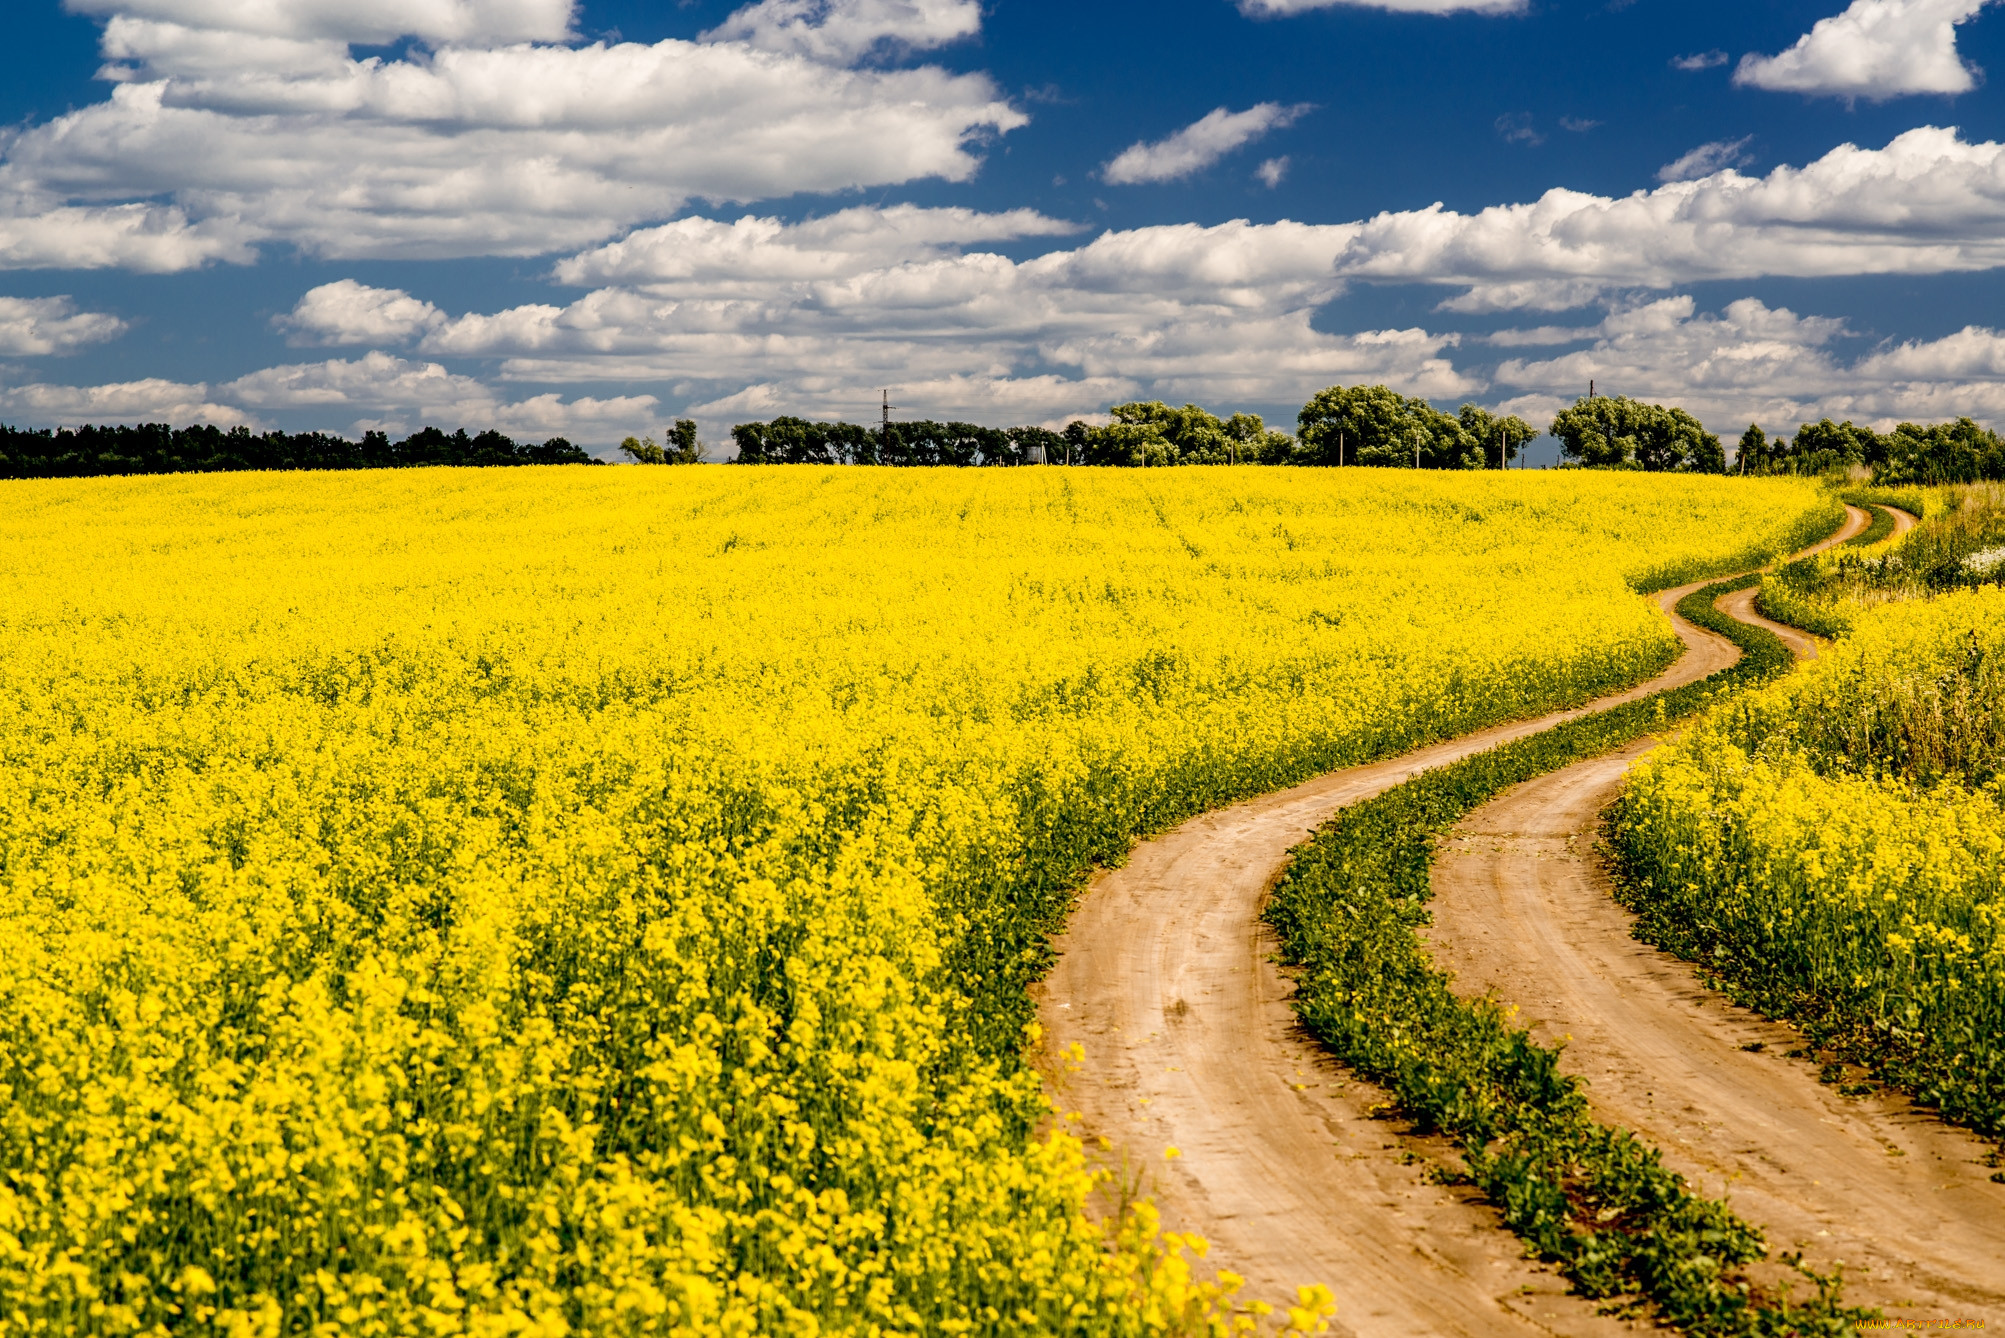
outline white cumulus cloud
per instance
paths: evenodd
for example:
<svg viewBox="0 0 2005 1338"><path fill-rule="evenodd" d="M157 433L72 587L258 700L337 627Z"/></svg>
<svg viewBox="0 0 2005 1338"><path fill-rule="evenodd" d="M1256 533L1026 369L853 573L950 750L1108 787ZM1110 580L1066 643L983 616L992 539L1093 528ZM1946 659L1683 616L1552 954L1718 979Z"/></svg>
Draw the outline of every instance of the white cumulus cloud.
<svg viewBox="0 0 2005 1338"><path fill-rule="evenodd" d="M149 273L164 273L199 267L214 261L247 262L255 257L251 242L256 233L234 218L214 218L192 223L182 209L137 203L96 207L63 206L42 198L9 196L0 190L0 269L120 268Z"/></svg>
<svg viewBox="0 0 2005 1338"><path fill-rule="evenodd" d="M1750 298L1729 303L1719 313L1699 312L1692 298L1681 295L1613 309L1599 325L1585 328L1505 332L1491 341L1507 346L1590 341L1588 346L1543 359L1508 359L1494 371L1494 384L1524 392L1504 400L1506 409L1533 415L1534 422L1572 402L1593 378L1604 392L1683 406L1724 437L1732 437L1752 421L1773 432L1792 434L1798 424L1828 417L1866 422L1884 430L1901 421L1933 421L1965 415L1994 423L2005 421L2005 334L1973 326L1942 338L1901 343L1852 357L1842 350L1850 333L1841 319L1803 315Z"/></svg>
<svg viewBox="0 0 2005 1338"><path fill-rule="evenodd" d="M445 323L445 314L431 304L412 297L404 290L376 288L346 278L310 289L279 323L290 330L295 342L339 344L400 343Z"/></svg>
<svg viewBox="0 0 2005 1338"><path fill-rule="evenodd" d="M114 338L129 328L124 321L110 314L78 311L69 296L34 299L0 297L0 355L44 355L70 352L84 346Z"/></svg>
<svg viewBox="0 0 2005 1338"><path fill-rule="evenodd" d="M1958 55L1955 27L1972 18L1992 0L1854 0L1844 12L1819 21L1789 49L1775 56L1745 55L1734 75L1735 84L1779 91L1879 100L1910 94L1958 94L1976 87L1977 73Z"/></svg>
<svg viewBox="0 0 2005 1338"><path fill-rule="evenodd" d="M759 0L732 14L723 24L703 35L707 41L743 41L760 49L793 52L846 64L878 51L914 51L932 49L977 35L982 17L978 0Z"/></svg>
<svg viewBox="0 0 2005 1338"><path fill-rule="evenodd" d="M0 414L20 426L78 426L95 423L167 422L177 426L200 424L258 426L257 420L233 405L209 401L207 386L153 378L83 387L38 383L0 388Z"/></svg>
<svg viewBox="0 0 2005 1338"><path fill-rule="evenodd" d="M1458 310L1494 310L1517 304L1554 310L1620 287L1666 287L1705 279L1974 271L2005 265L2005 144L1964 142L1954 129L1922 127L1900 135L1880 150L1843 145L1804 167L1778 166L1763 178L1728 170L1616 199L1556 188L1533 203L1495 206L1467 216L1440 207L1380 215L1363 223L1335 265L1341 276L1470 285L1472 292Z"/></svg>
<svg viewBox="0 0 2005 1338"><path fill-rule="evenodd" d="M988 214L962 208L925 208L901 204L887 208L856 207L791 225L770 217L745 216L729 223L694 217L646 229L560 262L555 272L560 281L575 285L644 282L702 283L707 294L732 293L755 297L774 283L850 276L868 269L956 254L967 245L1077 232L1077 226L1027 209Z"/></svg>
<svg viewBox="0 0 2005 1338"><path fill-rule="evenodd" d="M1307 104L1287 105L1265 101L1243 112L1232 112L1222 106L1162 141L1137 143L1119 154L1103 168L1102 178L1110 184L1135 184L1171 181L1192 175L1275 129L1288 126L1312 108Z"/></svg>
<svg viewBox="0 0 2005 1338"><path fill-rule="evenodd" d="M570 6L538 0L423 0L408 6L233 0L94 0L94 12L109 15L103 45L116 84L109 99L9 134L0 146L0 266L123 265L156 271L251 258L256 243L283 240L319 256L436 258L547 253L585 246L638 224L673 216L692 199L738 202L931 178L964 181L979 168L981 141L1026 123L986 77L931 68L867 69L746 40L562 45ZM911 31L874 10L875 0L815 5L816 31ZM415 33L445 44L392 59L353 59L347 43ZM914 14L935 20L973 7L914 0Z"/></svg>
<svg viewBox="0 0 2005 1338"><path fill-rule="evenodd" d="M562 280L590 287L576 301L463 314L436 325L421 311L402 324L426 355L495 360L502 379L547 384L635 381L666 384L717 433L736 419L780 413L869 415L877 388L887 386L908 416L1049 421L1092 414L1136 394L1244 405L1289 404L1338 379L1382 381L1412 393L1454 397L1478 385L1451 364L1456 335L1401 329L1333 335L1313 329L1310 316L1341 289L1331 265L1356 228L1288 223L1166 226L1105 233L1089 242L1018 261L974 244L1070 229L1041 215L857 208L795 225L756 216L729 223L687 219L582 253L557 267ZM343 293L341 309L399 301L406 295L366 289Z"/></svg>
<svg viewBox="0 0 2005 1338"><path fill-rule="evenodd" d="M258 413L312 414L317 428L358 434L368 430L404 432L426 425L477 432L492 427L522 439L562 435L585 445L608 446L628 434L645 430L659 419L659 401L653 395L568 398L552 391L511 400L478 379L453 373L438 364L404 359L377 350L359 358L270 367L221 384L183 383L158 378L88 387L39 383L0 388L0 413L18 423L49 426L148 421L264 427L270 420Z"/></svg>

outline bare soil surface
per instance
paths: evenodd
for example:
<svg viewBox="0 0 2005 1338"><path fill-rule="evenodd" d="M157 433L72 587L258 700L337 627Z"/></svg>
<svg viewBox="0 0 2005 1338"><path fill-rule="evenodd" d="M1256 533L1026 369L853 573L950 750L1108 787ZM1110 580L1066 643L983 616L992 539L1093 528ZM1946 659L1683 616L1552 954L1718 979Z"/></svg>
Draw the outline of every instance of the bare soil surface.
<svg viewBox="0 0 2005 1338"><path fill-rule="evenodd" d="M1466 995L1489 992L1520 1009L1521 1020L1543 1041L1566 1042L1564 1068L1583 1077L1597 1117L1631 1129L1664 1152L1667 1164L1765 1230L1772 1252L1800 1251L1807 1265L1826 1272L1842 1268L1848 1302L1879 1307L1896 1321L2005 1321L2005 1186L1990 1182L1986 1144L1886 1093L1846 1097L1840 1088L1864 1076L1854 1071L1826 1084L1799 1034L1706 990L1690 965L1633 939L1631 917L1612 898L1607 866L1594 847L1600 812L1616 797L1629 764L1653 745L1647 742L1525 783L1471 814L1436 855L1430 947ZM1727 597L1719 607L1770 627ZM1807 639L1792 631L1786 638L1804 654ZM1771 1263L1768 1279L1788 1277Z"/></svg>
<svg viewBox="0 0 2005 1338"><path fill-rule="evenodd" d="M1428 1170L1449 1160L1446 1147L1380 1115L1388 1094L1344 1070L1294 1021L1290 985L1273 963L1279 948L1259 914L1292 849L1337 811L1425 771L1599 709L1708 676L1735 661L1732 643L1674 618L1687 653L1661 678L1583 708L1495 728L1206 814L1136 848L1127 866L1099 875L1081 898L1038 999L1055 1099L1158 1204L1167 1228L1206 1236L1212 1266L1246 1278L1245 1297L1288 1302L1299 1285L1321 1282L1338 1298L1337 1331L1357 1335L1609 1334L1635 1327L1570 1294L1565 1280L1522 1256L1522 1246L1474 1191L1435 1183ZM1845 526L1819 549L1862 531L1866 514L1850 510ZM1693 585L1658 596L1668 614ZM1076 1043L1086 1058L1076 1069L1058 1059Z"/></svg>

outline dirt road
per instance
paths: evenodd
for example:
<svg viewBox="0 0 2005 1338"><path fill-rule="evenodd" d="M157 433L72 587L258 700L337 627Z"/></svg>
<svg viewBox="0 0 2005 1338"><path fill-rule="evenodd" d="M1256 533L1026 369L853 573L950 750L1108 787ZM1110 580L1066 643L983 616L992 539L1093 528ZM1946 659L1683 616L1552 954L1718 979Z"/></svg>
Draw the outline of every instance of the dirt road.
<svg viewBox="0 0 2005 1338"><path fill-rule="evenodd" d="M1339 1331L1360 1335L1597 1334L1628 1328L1568 1293L1564 1280L1521 1258L1522 1245L1470 1191L1433 1184L1425 1167L1442 1149L1373 1114L1386 1095L1337 1066L1294 1024L1289 987L1272 962L1277 946L1258 916L1289 850L1338 810L1422 772L1575 717L1578 710L1500 727L1207 814L1137 848L1128 865L1097 877L1075 912L1039 1001L1050 1054L1081 1044L1085 1068L1053 1078L1060 1109L1080 1112L1085 1133L1106 1138L1155 1194L1168 1226L1208 1237L1213 1265L1245 1276L1248 1296L1281 1301L1304 1283L1323 1283L1337 1295ZM1599 709L1709 675L1731 664L1739 652L1723 639L1674 619L1688 653L1659 680L1594 704ZM1846 524L1824 547L1862 531L1868 517L1850 508ZM1668 612L1692 587L1659 596Z"/></svg>
<svg viewBox="0 0 2005 1338"><path fill-rule="evenodd" d="M1730 1004L1698 983L1691 967L1632 939L1630 917L1611 898L1606 865L1593 849L1600 811L1616 796L1628 765L1652 745L1645 743L1529 782L1471 814L1437 853L1431 944L1437 964L1457 974L1457 989L1471 995L1494 990L1543 1041L1566 1040L1564 1068L1585 1077L1597 1117L1635 1130L1708 1194L1726 1196L1737 1213L1764 1228L1773 1251L1796 1250L1823 1272L1843 1265L1848 1302L1879 1307L1893 1320L2005 1322L2005 1185L1990 1183L1985 1144L1888 1096L1850 1097L1822 1082L1811 1059L1786 1057L1803 1043L1797 1033Z"/></svg>
<svg viewBox="0 0 2005 1338"><path fill-rule="evenodd" d="M1821 644L1816 637L1784 624L1773 621L1760 614L1755 608L1756 590L1751 588L1724 596L1716 604L1719 609L1740 621L1763 627L1777 635L1800 660L1816 659ZM1917 524L1917 517L1896 508L1884 507L1894 522L1893 537L1905 533ZM1842 536L1809 551L1820 551L1844 540ZM1857 509L1848 507L1848 513L1854 513Z"/></svg>

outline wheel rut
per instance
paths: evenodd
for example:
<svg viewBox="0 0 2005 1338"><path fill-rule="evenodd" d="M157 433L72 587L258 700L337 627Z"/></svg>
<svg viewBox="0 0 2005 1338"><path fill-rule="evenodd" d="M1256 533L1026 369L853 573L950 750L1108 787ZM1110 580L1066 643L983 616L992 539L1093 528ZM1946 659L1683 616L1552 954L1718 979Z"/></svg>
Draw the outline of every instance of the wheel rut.
<svg viewBox="0 0 2005 1338"><path fill-rule="evenodd" d="M1631 917L1613 899L1608 867L1594 847L1601 812L1617 795L1629 765L1654 745L1648 742L1529 781L1470 814L1436 852L1429 948L1465 996L1488 993L1520 1009L1520 1019L1542 1042L1565 1042L1563 1069L1587 1079L1587 1095L1599 1120L1631 1129L1664 1152L1666 1163L1765 1231L1773 1254L1794 1250L1819 1271L1843 1270L1847 1302L1881 1308L1894 1322L2005 1324L2005 1186L1990 1182L1986 1144L1891 1095L1847 1096L1820 1077L1797 1032L1741 1008L1701 984L1691 965L1633 939ZM1800 655L1815 655L1815 642L1791 629L1776 628ZM1766 626L1737 595L1720 600L1721 609ZM1766 1280L1786 1281L1787 1270L1770 1263Z"/></svg>
<svg viewBox="0 0 2005 1338"><path fill-rule="evenodd" d="M1673 617L1687 653L1661 678L1580 709L1501 726L1205 814L1136 848L1128 864L1094 878L1058 943L1058 962L1037 993L1054 1099L1161 1210L1166 1229L1201 1233L1211 1243L1210 1266L1245 1277L1244 1297L1288 1301L1297 1285L1321 1282L1338 1298L1337 1331L1359 1335L1609 1334L1636 1327L1569 1293L1565 1280L1523 1257L1521 1244L1472 1190L1438 1183L1427 1172L1448 1150L1382 1115L1387 1094L1341 1067L1297 1025L1289 1002L1293 988L1274 963L1278 948L1259 913L1291 850L1337 811L1428 770L1596 710L1702 678L1731 665L1739 653L1730 642ZM1564 812L1511 830L1538 831L1538 862L1584 868L1596 809L1575 829ZM1849 507L1846 525L1815 552L1863 531L1866 514ZM1658 956L1633 940L1604 888L1597 893L1622 923L1619 939L1630 955ZM1679 976L1688 995L1701 993L1684 965L1664 957L1658 969ZM1618 784L1628 753L1597 763ZM1075 1069L1057 1058L1077 1043L1086 1061ZM1658 597L1667 614L1693 586ZM1687 999L1678 1018L1702 1011Z"/></svg>

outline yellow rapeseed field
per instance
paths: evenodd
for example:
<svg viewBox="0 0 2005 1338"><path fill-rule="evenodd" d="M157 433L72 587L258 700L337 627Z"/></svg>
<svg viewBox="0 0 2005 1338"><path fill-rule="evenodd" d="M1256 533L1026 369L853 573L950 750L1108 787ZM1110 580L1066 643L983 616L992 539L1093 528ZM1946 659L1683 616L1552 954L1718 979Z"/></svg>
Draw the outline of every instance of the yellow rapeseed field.
<svg viewBox="0 0 2005 1338"><path fill-rule="evenodd" d="M1577 700L1656 670L1675 650L1664 621L1623 580L1713 572L1833 524L1830 503L1794 480L1221 469L1171 471L563 468L0 482L0 1332L24 1334L1143 1334L1202 1331L1236 1322L1144 1207L1110 1224L1088 1214L1092 1174L1027 1062L1028 985L1085 869L1195 811L1434 737Z"/></svg>

